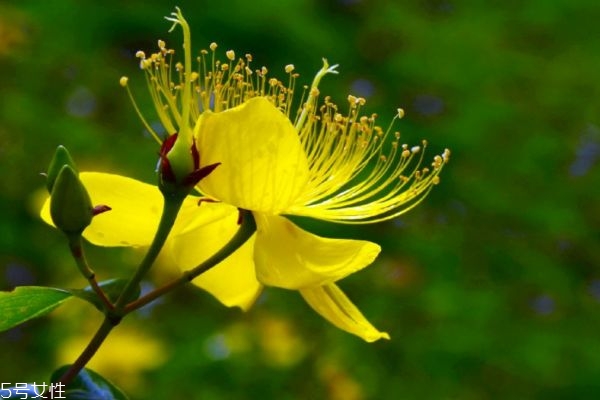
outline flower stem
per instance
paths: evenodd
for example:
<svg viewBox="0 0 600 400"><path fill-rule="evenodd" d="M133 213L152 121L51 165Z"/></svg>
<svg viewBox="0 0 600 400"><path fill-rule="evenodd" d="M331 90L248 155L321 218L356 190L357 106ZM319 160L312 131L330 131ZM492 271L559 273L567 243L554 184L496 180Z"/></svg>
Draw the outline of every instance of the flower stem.
<svg viewBox="0 0 600 400"><path fill-rule="evenodd" d="M148 251L135 273L130 279L115 303L105 311L106 318L87 346L77 359L61 377L59 381L66 386L75 378L95 354L114 327L119 324L122 318L130 311L124 307L131 299L136 291L139 284L152 266L164 244L173 226L184 199L187 194L183 192L164 194L163 212L153 241ZM81 257L75 257L82 272L87 276L93 273L82 260L83 254L76 240L70 240L71 249Z"/></svg>
<svg viewBox="0 0 600 400"><path fill-rule="evenodd" d="M225 245L216 253L193 269L184 271L180 277L136 300L128 304L125 308L126 313L136 310L155 300L166 293L186 284L224 260L243 245L256 231L256 224L251 212L244 210L240 210L242 221L239 229L229 242Z"/></svg>
<svg viewBox="0 0 600 400"><path fill-rule="evenodd" d="M63 375L57 381L66 386L74 379L90 360L97 351L116 324L107 317L103 322L94 336L90 341L84 350L77 359Z"/></svg>
<svg viewBox="0 0 600 400"><path fill-rule="evenodd" d="M107 310L111 310L115 307L110 301L100 286L99 286L95 277L95 272L90 268L85 255L82 244L82 238L80 234L68 234L69 248L78 268L82 274L88 281L91 287L102 302Z"/></svg>
<svg viewBox="0 0 600 400"><path fill-rule="evenodd" d="M163 246L175 222L177 215L186 196L180 193L169 195L165 193L164 198L163 210L158 228L152 243L144 258L135 273L130 279L117 300L115 304L115 308L113 316L118 319L122 318L126 313L125 306L131 299L141 281L150 269L155 261Z"/></svg>

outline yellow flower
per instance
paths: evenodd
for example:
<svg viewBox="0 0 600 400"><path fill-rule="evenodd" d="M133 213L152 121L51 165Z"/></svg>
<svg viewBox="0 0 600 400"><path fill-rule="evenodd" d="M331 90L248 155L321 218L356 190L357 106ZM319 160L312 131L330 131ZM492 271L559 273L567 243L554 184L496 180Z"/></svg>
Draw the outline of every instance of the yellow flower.
<svg viewBox="0 0 600 400"><path fill-rule="evenodd" d="M371 264L379 253L381 247L368 241L323 238L301 229L285 216L295 215L342 223L359 224L378 222L396 217L417 205L439 180L438 175L449 157L449 150L434 157L430 167L421 167L425 145L412 147L398 143L399 133L375 126L375 116L359 116L364 99L349 96L349 109L343 115L327 96L320 106L318 85L323 76L337 71L326 62L304 94L295 117L291 118L297 74L291 64L284 68L290 79L287 84L267 76L267 68L250 69L251 55L236 60L234 51L226 51L226 62L216 58L216 44L210 44L210 51L202 50L197 60L198 70L192 70L189 62L172 64L173 51L159 40L159 51L149 56L138 52L158 115L168 134L194 133L185 143L197 143L202 165L221 164L196 187L200 196L218 202L198 204L198 198L191 196L185 202L165 249L181 269L188 269L200 264L228 241L236 231L237 208L251 210L257 223L257 233L231 257L193 281L229 306L250 307L264 285L297 290L314 310L335 325L368 341L390 337L372 326L334 282ZM114 175L81 173L81 178L95 203L107 204L114 210L96 217L84 234L92 242L101 245L148 245L155 229L162 199L155 187ZM189 28L179 10L171 19L184 30L184 59L190 60ZM137 111L148 129L159 142L160 137ZM178 80L172 80L173 68ZM127 88L127 78L120 83Z"/></svg>

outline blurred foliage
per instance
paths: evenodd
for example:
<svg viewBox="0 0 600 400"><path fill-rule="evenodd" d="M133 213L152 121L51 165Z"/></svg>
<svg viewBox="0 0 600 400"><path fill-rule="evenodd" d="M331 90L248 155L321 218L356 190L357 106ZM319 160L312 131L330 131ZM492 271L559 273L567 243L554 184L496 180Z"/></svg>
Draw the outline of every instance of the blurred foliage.
<svg viewBox="0 0 600 400"><path fill-rule="evenodd" d="M94 360L105 375L128 390L133 398L264 399L579 399L600 398L600 272L598 187L600 183L600 46L597 39L600 10L596 1L334 0L201 1L179 1L193 30L193 46L199 50L215 40L221 48L253 53L256 66L267 65L272 73L283 77L283 66L293 62L307 84L324 56L340 66L341 75L326 78L321 90L342 105L350 92L368 98L366 113L377 112L384 127L400 105L408 114L398 125L405 141L415 144L426 137L433 153L449 146L454 154L441 182L422 205L400 219L375 226L349 227L306 223L323 234L368 238L383 245L383 254L373 266L343 281L342 286L376 326L391 333L392 341L367 344L334 328L315 315L295 293L270 288L249 313L226 309L204 293L191 288L171 295L125 322ZM0 2L0 189L0 288L26 284L82 287L62 237L39 221L35 207L36 192L45 186L41 176L58 144L67 145L82 170L112 171L152 182L158 148L145 133L117 79L126 74L143 110L152 111L134 55L137 49L154 50L159 37L178 48L180 37L166 33L171 24L161 19L176 5L165 1L7 0ZM1 358L0 373L3 382L47 381L51 371L77 353L98 324L89 306L73 301L51 316L0 335ZM136 251L89 249L100 276L127 276L117 267L139 259Z"/></svg>

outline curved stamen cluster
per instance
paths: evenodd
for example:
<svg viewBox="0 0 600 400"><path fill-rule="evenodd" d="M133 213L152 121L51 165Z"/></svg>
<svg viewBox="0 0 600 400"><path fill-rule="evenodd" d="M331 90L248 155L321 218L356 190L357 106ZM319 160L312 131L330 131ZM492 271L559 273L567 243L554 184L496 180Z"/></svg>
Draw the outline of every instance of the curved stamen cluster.
<svg viewBox="0 0 600 400"><path fill-rule="evenodd" d="M447 148L441 155L436 155L430 167L422 167L424 151L427 145L425 140L421 146L410 147L406 144L399 144L400 132L392 132L393 122L385 132L375 124L376 115L360 116L360 109L365 103L365 99L349 96L349 110L345 116L340 113L337 106L326 96L318 114L313 112L298 131L309 160L310 178L306 190L290 210L294 214L344 223L370 223L390 219L400 215L416 206L439 181L439 173L449 159L450 152ZM394 120L402 117L403 112L400 108Z"/></svg>

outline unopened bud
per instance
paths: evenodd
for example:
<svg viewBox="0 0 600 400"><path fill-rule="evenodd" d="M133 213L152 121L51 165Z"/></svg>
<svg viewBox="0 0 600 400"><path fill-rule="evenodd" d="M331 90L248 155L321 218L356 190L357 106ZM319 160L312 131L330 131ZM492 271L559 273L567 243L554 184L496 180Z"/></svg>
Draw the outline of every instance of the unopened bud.
<svg viewBox="0 0 600 400"><path fill-rule="evenodd" d="M65 147L61 145L59 145L56 150L54 156L51 161L46 175L47 179L46 184L48 192L51 193L56 180L62 168L66 165L71 167L77 175L77 169L74 162L69 153Z"/></svg>
<svg viewBox="0 0 600 400"><path fill-rule="evenodd" d="M90 197L87 191L80 180L76 171L69 165L63 165L55 180L51 193L50 208L50 213L55 226L66 234L80 234L91 223L93 215L93 208Z"/></svg>

